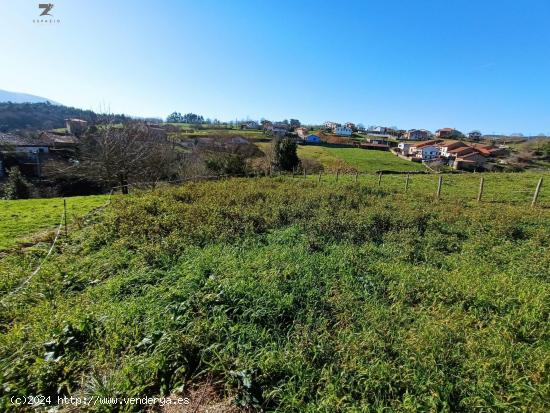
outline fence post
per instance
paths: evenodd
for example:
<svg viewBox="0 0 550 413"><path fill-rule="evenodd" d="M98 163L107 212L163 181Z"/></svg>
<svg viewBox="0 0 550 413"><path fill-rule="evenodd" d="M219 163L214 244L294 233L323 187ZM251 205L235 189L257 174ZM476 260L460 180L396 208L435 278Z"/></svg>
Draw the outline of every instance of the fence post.
<svg viewBox="0 0 550 413"><path fill-rule="evenodd" d="M484 179L483 175L480 179L479 190L477 198L477 202L481 202L484 188Z"/></svg>
<svg viewBox="0 0 550 413"><path fill-rule="evenodd" d="M407 172L405 184L405 192L407 192L408 191L410 176Z"/></svg>
<svg viewBox="0 0 550 413"><path fill-rule="evenodd" d="M359 182L358 181L358 173L356 170L355 175L355 183Z"/></svg>
<svg viewBox="0 0 550 413"><path fill-rule="evenodd" d="M67 221L67 214L66 199L63 199L64 207L64 228L65 236L66 238L68 234Z"/></svg>
<svg viewBox="0 0 550 413"><path fill-rule="evenodd" d="M541 189L543 181L543 177L540 177L540 178L536 187L535 191L531 205L531 207L533 207L535 206Z"/></svg>
<svg viewBox="0 0 550 413"><path fill-rule="evenodd" d="M321 178L322 172L319 172L318 181L319 182L321 182Z"/></svg>
<svg viewBox="0 0 550 413"><path fill-rule="evenodd" d="M442 180L443 180L442 176L439 176L438 180L438 184L436 198L439 199L440 199L441 192L442 186Z"/></svg>
<svg viewBox="0 0 550 413"><path fill-rule="evenodd" d="M308 178L307 177L307 171L305 167L304 168L304 179Z"/></svg>
<svg viewBox="0 0 550 413"><path fill-rule="evenodd" d="M336 173L336 182L338 182L339 178L339 176L340 170L338 169Z"/></svg>
<svg viewBox="0 0 550 413"><path fill-rule="evenodd" d="M381 185L382 176L382 172L379 172L378 183L379 188Z"/></svg>

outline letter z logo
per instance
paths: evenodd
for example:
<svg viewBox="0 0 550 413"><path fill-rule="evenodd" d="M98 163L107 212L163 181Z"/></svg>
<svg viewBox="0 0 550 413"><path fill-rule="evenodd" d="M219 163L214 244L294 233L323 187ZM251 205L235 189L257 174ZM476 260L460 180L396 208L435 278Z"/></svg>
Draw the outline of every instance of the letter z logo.
<svg viewBox="0 0 550 413"><path fill-rule="evenodd" d="M48 4L40 4L38 5L40 9L44 9L40 15L41 16L52 16L52 15L48 13L53 9L54 5L50 3L46 3Z"/></svg>

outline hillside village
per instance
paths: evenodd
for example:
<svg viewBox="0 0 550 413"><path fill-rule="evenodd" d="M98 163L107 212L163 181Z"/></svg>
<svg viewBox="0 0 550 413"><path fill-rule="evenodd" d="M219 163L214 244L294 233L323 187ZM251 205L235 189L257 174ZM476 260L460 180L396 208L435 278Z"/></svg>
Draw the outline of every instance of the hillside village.
<svg viewBox="0 0 550 413"><path fill-rule="evenodd" d="M35 127L12 129L4 127L5 132L0 132L0 180L7 180L9 169L17 167L22 175L35 182L44 197L52 187L57 194L85 194L104 191L115 184L125 185L128 180L172 180L194 175L222 174L242 176L271 173L270 148L275 141L285 139L298 146L299 164L291 168L312 172L365 171L392 173L410 171L426 173L452 171L472 172L491 171L515 171L529 169L548 169L550 165L548 146L550 140L542 138L538 140L494 138L475 130L465 134L453 128L441 128L434 132L424 129L401 130L394 127L373 126L366 128L361 124L328 121L320 125L304 125L297 119L274 121L265 119L222 122L191 113L184 115L174 112L165 121L152 119L140 120L117 115L115 123L109 122L107 115L97 115L92 112L84 118L73 117L65 118L64 125L55 124L55 128L42 129ZM102 166L83 168L86 152L98 150L103 144L97 139L105 128L121 133L130 129L136 137L126 136L127 144L134 142L150 161L148 165L139 167L140 171L124 171L122 176L110 173ZM131 159L133 149L118 145L119 157ZM347 153L335 151L348 148L356 164L349 165ZM33 109L33 105L26 105L25 113ZM109 168L116 167L117 160L112 160ZM383 164L375 159L385 158ZM374 155L384 151L386 155Z"/></svg>

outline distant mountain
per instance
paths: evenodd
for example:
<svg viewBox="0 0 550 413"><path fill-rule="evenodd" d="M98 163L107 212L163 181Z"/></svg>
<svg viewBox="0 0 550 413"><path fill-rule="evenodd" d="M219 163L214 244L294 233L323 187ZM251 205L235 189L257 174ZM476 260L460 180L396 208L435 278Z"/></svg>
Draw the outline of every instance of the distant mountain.
<svg viewBox="0 0 550 413"><path fill-rule="evenodd" d="M42 97L29 94L8 91L0 89L0 102L25 103L44 103L48 102L55 105L59 105L61 104L50 99Z"/></svg>

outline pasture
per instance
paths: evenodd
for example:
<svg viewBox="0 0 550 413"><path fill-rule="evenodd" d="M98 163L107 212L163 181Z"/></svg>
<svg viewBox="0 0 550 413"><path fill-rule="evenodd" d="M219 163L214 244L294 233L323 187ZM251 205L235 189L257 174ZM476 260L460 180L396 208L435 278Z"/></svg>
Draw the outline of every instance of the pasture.
<svg viewBox="0 0 550 413"><path fill-rule="evenodd" d="M145 191L118 198L88 225L71 232L25 288L9 296L0 310L0 381L0 410L10 410L9 397L19 394L138 397L187 393L190 384L211 380L219 383L218 392L240 408L274 411L518 411L545 412L550 410L548 364L550 353L549 319L550 309L550 211L547 199L534 209L526 206L523 197L512 203L460 199L466 188L474 187L479 174L444 176L449 191L436 203L433 196L434 175L414 175L408 193L403 192L403 175L384 176L379 188L376 175L340 176L298 178L286 177L220 180ZM0 258L0 296L15 290L40 258L39 250ZM497 190L531 187L536 175L504 174L486 179Z"/></svg>

